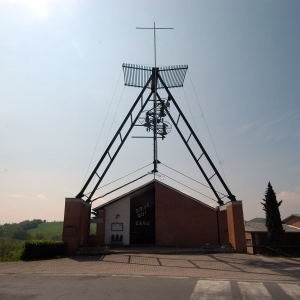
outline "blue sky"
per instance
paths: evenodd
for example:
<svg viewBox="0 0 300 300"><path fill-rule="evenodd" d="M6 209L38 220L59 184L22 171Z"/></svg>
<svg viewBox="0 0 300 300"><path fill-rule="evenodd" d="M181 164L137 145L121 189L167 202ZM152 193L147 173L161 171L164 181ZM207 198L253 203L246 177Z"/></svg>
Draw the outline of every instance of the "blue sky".
<svg viewBox="0 0 300 300"><path fill-rule="evenodd" d="M225 177L232 192L239 200L243 200L245 220L265 216L260 203L270 180L279 200L283 200L281 211L282 219L293 213L300 213L300 160L299 156L300 136L299 100L300 92L300 28L299 23L300 3L296 1L95 1L88 0L58 1L1 0L0 5L0 103L1 140L0 155L0 224L36 218L49 220L63 220L64 198L77 196L86 177L90 172L141 90L123 86L122 63L154 65L153 32L134 29L138 27L151 27L155 21L157 27L174 27L174 30L157 31L157 62L158 66L188 64L189 68L183 88L171 90L216 166ZM152 141L129 138L105 178L105 184L152 162ZM177 170L205 183L174 128L166 139L158 144L159 160ZM207 203L215 206L214 202L163 176L158 179ZM158 171L202 192L201 187L160 166ZM103 193L152 170L151 166L103 189ZM98 205L125 191L125 189L94 203ZM153 178L149 175L144 180L126 188L128 190ZM132 135L147 134L140 128L134 128Z"/></svg>

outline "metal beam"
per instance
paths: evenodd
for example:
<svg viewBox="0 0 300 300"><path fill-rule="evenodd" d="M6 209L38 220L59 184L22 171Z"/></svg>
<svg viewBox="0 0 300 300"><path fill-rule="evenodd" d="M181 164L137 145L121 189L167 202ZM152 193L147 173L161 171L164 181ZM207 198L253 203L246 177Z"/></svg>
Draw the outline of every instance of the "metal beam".
<svg viewBox="0 0 300 300"><path fill-rule="evenodd" d="M76 197L77 198L82 198L84 195L85 191L91 182L95 175L95 174L104 160L108 152L114 143L116 139L121 132L121 131L129 118L131 119L131 128L130 126L131 130L136 121L137 120L133 121L132 118L132 113L137 105L141 99L147 87L151 81L152 80L152 76L150 76L148 80L137 98L126 116L116 133L112 139L106 150L103 154L101 158L94 169L83 187L79 193ZM123 144L126 139L125 136L120 144ZM153 92L151 92L150 95L147 100L152 96ZM143 107L145 107L145 102L140 111L141 112ZM87 201L88 202L90 201L91 197L89 197Z"/></svg>
<svg viewBox="0 0 300 300"><path fill-rule="evenodd" d="M235 201L236 200L234 195L233 195L229 189L213 163L205 149L196 135L186 118L176 102L173 96L164 82L159 74L158 73L158 78L161 83L164 87L168 95L171 99L179 114L180 117L181 116L189 130L192 135L196 141L201 150L204 155L217 176L222 185L226 191L228 195L228 197L231 201ZM167 113L178 132L181 136L185 144L188 148L194 159L196 163L200 169L206 180L211 187L218 200L218 202L223 203L216 191L210 182L207 176L204 171L200 165L198 160L192 152L191 148L188 145L186 141L181 133L177 124L172 117L169 112L169 111L166 110ZM179 121L179 116L178 118Z"/></svg>

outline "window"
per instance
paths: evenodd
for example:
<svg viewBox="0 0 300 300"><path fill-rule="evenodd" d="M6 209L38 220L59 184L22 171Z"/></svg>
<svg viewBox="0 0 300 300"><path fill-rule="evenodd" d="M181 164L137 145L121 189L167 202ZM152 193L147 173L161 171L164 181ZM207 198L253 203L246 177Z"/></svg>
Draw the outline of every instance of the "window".
<svg viewBox="0 0 300 300"><path fill-rule="evenodd" d="M96 235L97 233L97 223L90 223L90 226L89 235Z"/></svg>

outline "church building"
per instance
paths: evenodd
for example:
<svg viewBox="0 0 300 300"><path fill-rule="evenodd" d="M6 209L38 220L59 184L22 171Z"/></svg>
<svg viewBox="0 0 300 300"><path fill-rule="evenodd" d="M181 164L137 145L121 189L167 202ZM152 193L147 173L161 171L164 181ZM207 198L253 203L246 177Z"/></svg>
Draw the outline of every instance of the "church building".
<svg viewBox="0 0 300 300"><path fill-rule="evenodd" d="M246 252L246 245L242 202L238 201L225 182L186 117L170 90L170 89L183 87L188 65L163 66L157 67L155 58L155 66L148 66L132 64L122 64L125 86L140 88L140 92L119 127L97 164L80 191L75 198L66 198L63 235L63 240L67 242L70 255L83 245L94 246L117 245L131 246L136 245L168 247L200 247L208 244L212 246L221 246L225 243L230 243L237 252ZM107 195L97 195L105 176L134 127L141 135L131 138L153 139L152 171L127 184L134 182L146 176L150 173L154 176L153 180L92 209L92 202ZM209 197L217 202L219 206L214 208L155 179L166 153L161 152L158 160L158 141L164 141L173 129L186 147L199 171L205 184L197 182L207 187L213 198ZM229 203L224 203L224 199L229 199ZM96 215L91 220L91 214ZM154 23L154 37L156 28Z"/></svg>
<svg viewBox="0 0 300 300"><path fill-rule="evenodd" d="M90 204L81 199L71 198L66 198L63 240L68 242L70 254L74 253L81 245L98 246L112 245L137 246L184 247L199 248L208 244L212 246L221 246L225 243L231 243L236 252L246 252L246 246L242 201L234 201L218 207L214 208L167 185L155 179L141 186L93 209L96 218L89 219L90 211ZM94 224L95 232L90 232L90 224Z"/></svg>

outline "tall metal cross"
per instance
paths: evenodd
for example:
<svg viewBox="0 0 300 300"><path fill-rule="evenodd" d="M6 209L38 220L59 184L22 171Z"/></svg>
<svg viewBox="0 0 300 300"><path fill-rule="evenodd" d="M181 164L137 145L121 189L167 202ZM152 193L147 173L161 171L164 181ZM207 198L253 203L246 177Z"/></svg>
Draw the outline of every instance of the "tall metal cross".
<svg viewBox="0 0 300 300"><path fill-rule="evenodd" d="M154 156L154 170L153 168L154 180L155 178L155 174L157 171L157 162L158 158L157 149L157 103L156 95L157 91L156 68L156 29L160 29L158 30L165 29L175 29L173 28L160 28L155 26L155 21L154 23L154 27L152 28L140 27L136 27L136 29L149 29L154 31L154 63L155 69L154 76L155 76L154 80L155 84L154 87L155 87L153 103L154 107L154 131L153 129L154 137L153 135L154 143L154 150L153 148Z"/></svg>

